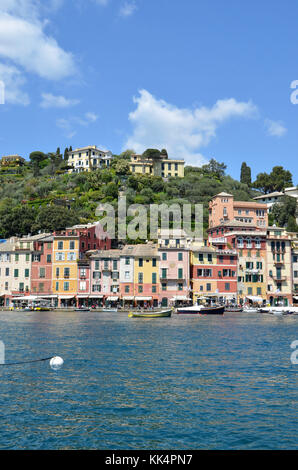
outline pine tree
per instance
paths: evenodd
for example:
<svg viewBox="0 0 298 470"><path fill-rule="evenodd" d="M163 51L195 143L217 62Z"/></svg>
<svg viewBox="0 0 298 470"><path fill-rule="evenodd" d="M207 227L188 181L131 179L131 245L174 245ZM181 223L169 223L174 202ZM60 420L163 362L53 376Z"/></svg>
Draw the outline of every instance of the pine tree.
<svg viewBox="0 0 298 470"><path fill-rule="evenodd" d="M251 184L251 168L248 166L247 166L246 162L243 162L241 168L241 174L240 179L241 183L246 184L250 186Z"/></svg>
<svg viewBox="0 0 298 470"><path fill-rule="evenodd" d="M64 161L67 161L68 159L68 149L66 146L64 153Z"/></svg>

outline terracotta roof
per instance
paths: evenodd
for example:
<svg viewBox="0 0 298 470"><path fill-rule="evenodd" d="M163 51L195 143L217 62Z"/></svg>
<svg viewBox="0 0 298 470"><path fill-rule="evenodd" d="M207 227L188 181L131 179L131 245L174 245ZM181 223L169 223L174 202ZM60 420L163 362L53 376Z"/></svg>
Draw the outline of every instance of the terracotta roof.
<svg viewBox="0 0 298 470"><path fill-rule="evenodd" d="M234 201L234 208L237 207L246 207L257 208L266 209L267 207L265 203L260 203L245 201Z"/></svg>

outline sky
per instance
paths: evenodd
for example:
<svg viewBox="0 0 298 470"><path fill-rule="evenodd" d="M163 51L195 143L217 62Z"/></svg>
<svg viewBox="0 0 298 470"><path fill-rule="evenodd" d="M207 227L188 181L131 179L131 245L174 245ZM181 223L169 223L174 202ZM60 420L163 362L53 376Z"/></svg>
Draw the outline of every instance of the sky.
<svg viewBox="0 0 298 470"><path fill-rule="evenodd" d="M298 4L290 0L252 0L244 2L235 0L68 0L0 0L0 107L0 155L19 154L27 159L31 151L52 152L59 148L94 145L117 154L128 148L140 153L147 148L167 148L170 158L184 158L187 164L199 166L213 158L227 165L227 173L239 180L241 163L245 161L252 169L253 179L259 172L270 172L273 166L281 165L292 172L294 185L298 183L298 99L298 67Z"/></svg>

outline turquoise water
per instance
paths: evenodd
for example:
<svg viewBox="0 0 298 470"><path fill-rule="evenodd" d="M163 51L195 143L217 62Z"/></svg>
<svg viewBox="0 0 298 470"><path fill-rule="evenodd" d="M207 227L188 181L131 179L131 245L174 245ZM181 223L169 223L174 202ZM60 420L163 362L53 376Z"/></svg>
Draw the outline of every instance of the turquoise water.
<svg viewBox="0 0 298 470"><path fill-rule="evenodd" d="M290 363L290 344L298 338L298 317L278 317L256 314L227 314L223 317L174 316L168 319L128 319L126 314L85 312L61 313L12 313L0 312L0 338L6 344L6 362L28 360L58 354L66 360L63 369L58 372L51 371L48 362L22 366L0 367L1 388L0 397L0 449L264 449L297 449L297 382L298 366Z"/></svg>

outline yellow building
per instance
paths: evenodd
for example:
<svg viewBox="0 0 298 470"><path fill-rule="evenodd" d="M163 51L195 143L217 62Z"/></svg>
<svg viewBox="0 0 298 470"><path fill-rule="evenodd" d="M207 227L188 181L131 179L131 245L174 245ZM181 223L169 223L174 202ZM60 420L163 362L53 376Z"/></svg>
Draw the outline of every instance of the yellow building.
<svg viewBox="0 0 298 470"><path fill-rule="evenodd" d="M89 172L96 169L109 168L113 157L111 151L104 151L99 149L95 146L86 146L88 147L78 148L68 152L68 166L70 167L68 171L70 173L77 173L87 171Z"/></svg>
<svg viewBox="0 0 298 470"><path fill-rule="evenodd" d="M79 258L79 236L75 235L71 236L72 235L55 235L53 243L53 262L52 285L53 294L58 295L59 302L58 303L59 306L66 306L75 305L75 297L77 293L78 273L78 266L77 261Z"/></svg>
<svg viewBox="0 0 298 470"><path fill-rule="evenodd" d="M132 173L153 175L154 176L160 176L164 178L175 177L184 177L184 160L178 160L168 159L167 155L160 154L160 158L147 158L142 155L132 155L130 165L130 170Z"/></svg>
<svg viewBox="0 0 298 470"><path fill-rule="evenodd" d="M146 303L153 306L157 307L159 299L159 254L157 248L157 246L149 242L148 244L136 245L133 251L134 261L134 295L136 304L142 306Z"/></svg>

